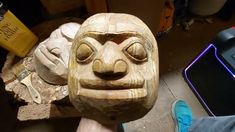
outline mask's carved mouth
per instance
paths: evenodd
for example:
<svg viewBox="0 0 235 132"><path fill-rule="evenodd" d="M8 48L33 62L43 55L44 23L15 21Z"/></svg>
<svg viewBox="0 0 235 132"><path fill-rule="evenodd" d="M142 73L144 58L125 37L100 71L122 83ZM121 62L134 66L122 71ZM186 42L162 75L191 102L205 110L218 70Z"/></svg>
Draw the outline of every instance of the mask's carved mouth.
<svg viewBox="0 0 235 132"><path fill-rule="evenodd" d="M132 89L114 90L99 90L83 88L80 88L78 92L78 95L81 96L88 98L89 98L93 99L91 98L105 100L107 101L104 102L109 103L107 100L122 100L126 101L130 100L141 99L145 98L147 95L147 90L146 88Z"/></svg>
<svg viewBox="0 0 235 132"><path fill-rule="evenodd" d="M105 90L117 90L132 89L136 89L143 88L144 84L144 79L125 80L110 80L106 81L102 80L95 79L97 80L91 79L81 79L79 80L81 87L88 89Z"/></svg>
<svg viewBox="0 0 235 132"><path fill-rule="evenodd" d="M80 86L80 87L77 94L80 96L82 96L88 98L100 99L111 100L122 100L126 101L129 100L145 98L147 95L147 90L145 86L145 81L142 77L138 76L135 76L135 79L131 79L128 77L117 80L102 80L98 78L86 79L88 78L82 78L79 80Z"/></svg>

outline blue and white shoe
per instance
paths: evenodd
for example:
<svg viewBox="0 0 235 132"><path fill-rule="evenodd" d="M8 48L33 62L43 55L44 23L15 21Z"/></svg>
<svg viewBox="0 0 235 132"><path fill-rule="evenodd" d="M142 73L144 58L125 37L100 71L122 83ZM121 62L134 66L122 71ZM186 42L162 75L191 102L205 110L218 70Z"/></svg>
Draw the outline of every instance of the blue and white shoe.
<svg viewBox="0 0 235 132"><path fill-rule="evenodd" d="M174 120L176 126L175 131L178 132L188 132L188 129L192 123L192 113L191 109L187 103L185 101L181 100L176 100L172 105L172 116Z"/></svg>

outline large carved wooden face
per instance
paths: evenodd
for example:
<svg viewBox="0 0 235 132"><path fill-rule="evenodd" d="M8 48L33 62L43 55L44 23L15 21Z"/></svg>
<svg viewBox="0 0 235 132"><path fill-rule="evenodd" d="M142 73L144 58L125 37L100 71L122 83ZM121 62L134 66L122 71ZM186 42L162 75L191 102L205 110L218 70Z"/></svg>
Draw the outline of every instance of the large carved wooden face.
<svg viewBox="0 0 235 132"><path fill-rule="evenodd" d="M139 19L131 15L123 14L104 13L95 15L89 18L83 23L74 40L71 51L70 57L68 82L70 99L74 106L80 111L83 116L97 120L103 123L125 122L137 119L145 115L153 106L157 97L158 79L158 53L156 41L148 27Z"/></svg>

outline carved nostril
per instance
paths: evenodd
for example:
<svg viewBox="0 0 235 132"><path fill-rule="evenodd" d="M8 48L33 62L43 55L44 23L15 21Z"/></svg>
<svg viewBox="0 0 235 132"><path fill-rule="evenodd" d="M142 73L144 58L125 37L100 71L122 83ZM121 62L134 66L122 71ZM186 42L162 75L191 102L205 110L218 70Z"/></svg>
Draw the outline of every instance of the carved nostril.
<svg viewBox="0 0 235 132"><path fill-rule="evenodd" d="M97 59L95 60L94 60L93 64L92 69L95 74L96 75L102 78L108 78L110 79L124 76L125 75L126 75L128 68L128 66L126 62L122 60L118 60L113 62L114 63L109 64L103 63L102 60Z"/></svg>
<svg viewBox="0 0 235 132"><path fill-rule="evenodd" d="M94 72L97 73L101 73L102 71L102 62L100 60L96 60L93 62L93 66L92 67Z"/></svg>
<svg viewBox="0 0 235 132"><path fill-rule="evenodd" d="M117 60L114 65L114 72L113 70L114 74L121 74L125 75L127 72L127 70L128 66L126 62L122 60Z"/></svg>

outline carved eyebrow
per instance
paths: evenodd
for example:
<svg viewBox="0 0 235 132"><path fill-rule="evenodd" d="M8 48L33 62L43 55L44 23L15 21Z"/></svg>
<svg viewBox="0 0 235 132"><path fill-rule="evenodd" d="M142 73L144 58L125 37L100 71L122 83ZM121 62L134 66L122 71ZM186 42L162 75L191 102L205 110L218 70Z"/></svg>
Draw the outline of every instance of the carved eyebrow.
<svg viewBox="0 0 235 132"><path fill-rule="evenodd" d="M109 33L107 34L99 32L88 32L82 36L85 37L90 37L95 39L101 43L102 44L103 44L107 41L112 41L118 44L121 44L122 42L130 37L141 37L141 35L135 32L131 32L125 33L127 32L114 33L116 34L112 33Z"/></svg>

